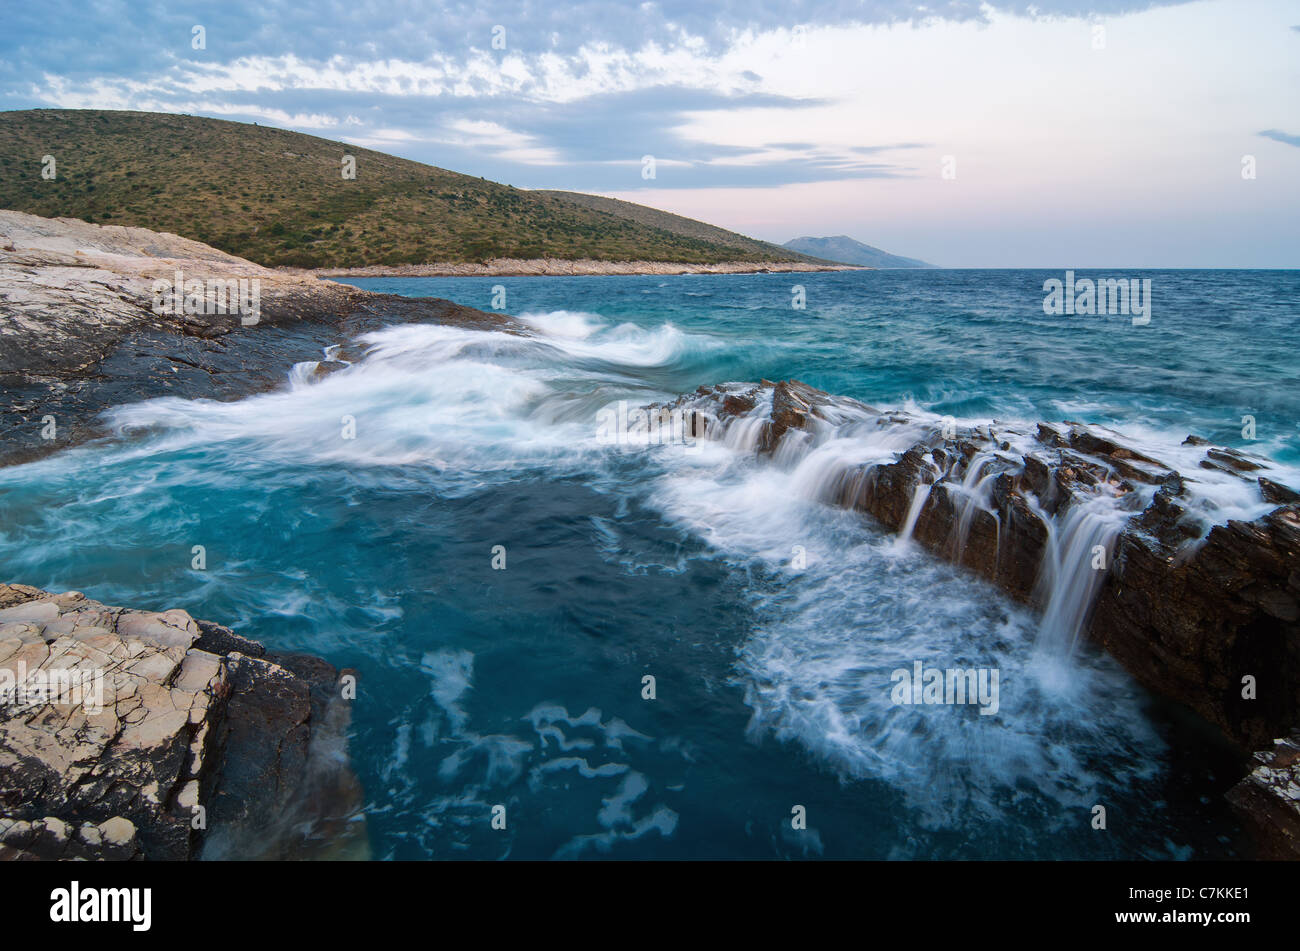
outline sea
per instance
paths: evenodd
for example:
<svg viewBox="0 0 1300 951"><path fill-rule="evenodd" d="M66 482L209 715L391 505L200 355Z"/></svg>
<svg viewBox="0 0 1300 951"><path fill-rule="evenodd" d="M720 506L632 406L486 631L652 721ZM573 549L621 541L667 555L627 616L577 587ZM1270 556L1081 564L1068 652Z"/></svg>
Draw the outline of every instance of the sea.
<svg viewBox="0 0 1300 951"><path fill-rule="evenodd" d="M279 388L231 402L161 398L111 409L108 437L0 472L0 557L4 578L147 610L179 607L279 650L311 652L359 675L349 743L373 859L1185 859L1247 857L1250 849L1222 794L1245 773L1244 759L1205 724L1145 691L1116 662L1085 643L1063 651L1039 614L977 577L820 499L815 466L759 455L745 442L622 443L601 437L601 410L671 400L704 385L791 379L883 409L970 425L1072 420L1112 427L1153 456L1174 455L1189 434L1300 467L1300 273L1293 271L1078 271L1076 278L1150 279L1149 316L1047 313L1045 285L1063 271L931 269L782 274L363 279L350 282L373 291L441 298L517 316L527 335L424 324L392 325L318 357L346 358L346 368L321 377L310 360L288 368ZM918 665L998 671L996 712L965 704L897 703L895 673ZM1261 509L1240 492L1206 483L1207 508L1220 518L1253 516Z"/></svg>

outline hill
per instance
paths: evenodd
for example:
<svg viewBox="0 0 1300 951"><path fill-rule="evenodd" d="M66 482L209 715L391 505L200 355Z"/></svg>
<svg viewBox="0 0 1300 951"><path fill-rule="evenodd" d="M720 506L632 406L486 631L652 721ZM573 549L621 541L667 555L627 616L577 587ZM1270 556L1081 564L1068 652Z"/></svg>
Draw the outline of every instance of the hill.
<svg viewBox="0 0 1300 951"><path fill-rule="evenodd" d="M93 110L26 110L0 113L0 207L48 217L71 217L97 223L135 226L178 234L268 266L335 267L485 261L492 258L543 258L702 263L729 261L803 261L805 256L699 223L696 232L655 226L653 209L620 213L560 193L523 190L335 141L259 125L185 115ZM345 181L341 173L343 156L355 156L356 178ZM42 158L54 156L56 178L42 179Z"/></svg>
<svg viewBox="0 0 1300 951"><path fill-rule="evenodd" d="M894 255L842 235L833 237L801 237L785 243L783 248L827 260L876 268L931 268L936 266L923 261Z"/></svg>
<svg viewBox="0 0 1300 951"><path fill-rule="evenodd" d="M781 260L771 255L788 254L792 249L755 239L693 219L626 201L594 195L563 191L537 192L553 195L590 209L607 213L684 237L701 240L746 254L756 254L771 260ZM798 260L819 261L815 256L798 253Z"/></svg>

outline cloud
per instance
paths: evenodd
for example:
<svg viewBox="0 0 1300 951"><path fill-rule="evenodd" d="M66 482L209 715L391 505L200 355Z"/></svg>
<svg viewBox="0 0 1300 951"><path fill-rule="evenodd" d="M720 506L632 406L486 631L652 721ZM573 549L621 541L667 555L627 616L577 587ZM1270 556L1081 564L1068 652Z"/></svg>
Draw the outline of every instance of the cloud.
<svg viewBox="0 0 1300 951"><path fill-rule="evenodd" d="M460 64L436 53L423 63L381 58L350 67L339 57L313 63L290 53L276 57L246 57L222 63L173 61L167 69L148 79L104 75L83 80L47 72L29 89L42 103L68 108L117 108L190 113L264 122L343 137L345 141L533 187L620 188L639 178L641 156L654 155L664 176L677 187L756 186L795 182L895 176L907 170L884 159L887 151L914 145L824 146L757 141L742 146L714 143L688 128L689 120L742 110L790 113L832 105L828 99L773 94L757 88L756 75L718 59L650 45L635 51L585 47L569 58L550 53L529 60L518 54L477 51Z"/></svg>
<svg viewBox="0 0 1300 951"><path fill-rule="evenodd" d="M1260 136L1288 145L1295 147L1300 147L1300 135L1295 135L1282 132L1278 130L1266 130L1258 133Z"/></svg>
<svg viewBox="0 0 1300 951"><path fill-rule="evenodd" d="M767 32L907 22L988 22L993 10L1023 16L1112 15L1186 0L1001 0L991 5L978 0L831 0L723 0L703 6L695 0L648 0L644 2L576 0L560 4L447 0L433 9L423 0L360 0L318 4L236 0L183 7L157 2L51 0L37 4L9 4L0 38L0 88L8 92L32 85L34 78L52 72L71 82L113 81L152 84L164 78L195 93L213 90L276 90L287 86L381 93L484 95L509 90L513 80L539 99L646 85L645 74L687 68L693 82L717 83L721 77L698 70L747 37ZM747 68L733 78L746 83L761 83L761 74ZM192 29L203 26L205 47L193 49ZM502 28L505 50L492 48L496 28Z"/></svg>
<svg viewBox="0 0 1300 951"><path fill-rule="evenodd" d="M59 61L68 75L99 75L109 70L139 75L157 66L157 58L170 52L220 62L251 56L295 55L303 59L363 61L386 58L419 62L434 53L456 58L469 49L491 50L494 27L503 27L506 48L527 55L571 53L590 44L632 49L651 43L667 48L687 44L719 52L742 33L794 28L798 25L837 26L942 20L987 22L991 9L1024 16L1116 15L1188 0L972 0L836 0L814 3L809 0L722 0L704 5L695 0L612 1L575 0L557 5L521 1L484 4L476 0L446 0L433 8L424 0L351 0L345 3L276 3L265 0L233 0L178 5L156 2L49 0L39 4L9 5L0 50L20 70ZM198 23L206 29L207 50L191 51L191 28Z"/></svg>
<svg viewBox="0 0 1300 951"><path fill-rule="evenodd" d="M755 188L789 184L911 177L917 174L917 150L929 148L936 123L884 122L890 103L875 103L864 114L861 83L832 87L815 50L834 50L835 36L866 24L992 23L1005 14L1046 22L1064 16L1098 16L1179 4L1184 0L1060 0L873 0L722 0L706 7L693 0L577 0L564 4L448 0L434 10L421 0L354 0L315 6L244 0L180 8L160 2L54 0L8 10L0 47L0 101L10 108L47 106L177 112L262 122L316 133L525 187L613 190L646 187L639 174L643 154L657 158L656 186L676 188ZM199 50L191 43L193 26L203 25L206 44ZM893 95L887 75L879 77L881 97ZM493 49L494 27L504 40L505 49Z"/></svg>

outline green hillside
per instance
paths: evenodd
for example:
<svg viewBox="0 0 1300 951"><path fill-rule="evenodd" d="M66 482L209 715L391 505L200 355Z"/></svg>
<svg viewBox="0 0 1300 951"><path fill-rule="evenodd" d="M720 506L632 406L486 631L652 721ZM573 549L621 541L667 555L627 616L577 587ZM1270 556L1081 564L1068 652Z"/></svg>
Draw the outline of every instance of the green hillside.
<svg viewBox="0 0 1300 951"><path fill-rule="evenodd" d="M555 196L593 210L605 212L654 228L728 248L747 255L756 255L766 260L785 260L791 249L755 239L693 219L626 201L595 195L563 191L534 192L534 194ZM810 261L821 260L799 252L799 259Z"/></svg>
<svg viewBox="0 0 1300 951"><path fill-rule="evenodd" d="M556 192L522 190L342 143L275 128L193 116L99 110L28 110L0 112L0 207L51 217L74 217L98 223L140 226L193 238L261 264L330 267L484 261L494 257L700 262L809 260L804 255L642 206ZM356 157L356 180L343 180L340 163L346 154ZM47 154L56 158L56 179L42 179L42 160Z"/></svg>

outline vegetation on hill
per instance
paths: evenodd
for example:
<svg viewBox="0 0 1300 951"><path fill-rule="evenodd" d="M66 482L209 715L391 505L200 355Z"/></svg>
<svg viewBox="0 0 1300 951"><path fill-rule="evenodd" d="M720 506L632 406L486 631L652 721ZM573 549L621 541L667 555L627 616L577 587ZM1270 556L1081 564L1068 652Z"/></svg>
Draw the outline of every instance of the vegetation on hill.
<svg viewBox="0 0 1300 951"><path fill-rule="evenodd" d="M268 266L337 267L485 261L495 257L691 262L807 260L804 256L702 224L699 234L654 224L654 215L618 213L551 192L523 190L342 143L275 128L186 115L90 110L25 110L0 113L0 207L51 217L71 217L99 223L139 226L189 237ZM355 157L356 179L345 180L341 164L347 155ZM56 177L42 178L44 156L54 157Z"/></svg>
<svg viewBox="0 0 1300 951"><path fill-rule="evenodd" d="M693 219L626 201L595 195L564 191L536 192L553 195L590 209L605 212L684 237L701 240L737 251L746 255L757 255L765 260L791 260L791 249L755 239ZM818 258L796 252L793 259L815 262Z"/></svg>

